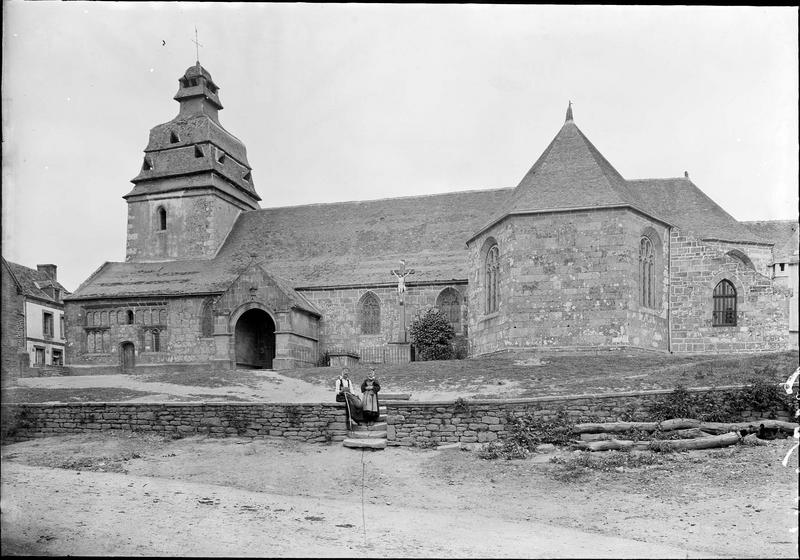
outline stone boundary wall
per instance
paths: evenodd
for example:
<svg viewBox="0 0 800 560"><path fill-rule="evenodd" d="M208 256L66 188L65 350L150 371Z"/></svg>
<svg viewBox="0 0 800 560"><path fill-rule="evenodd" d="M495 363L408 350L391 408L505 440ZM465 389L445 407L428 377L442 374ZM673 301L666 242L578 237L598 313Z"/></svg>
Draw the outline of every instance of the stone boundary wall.
<svg viewBox="0 0 800 560"><path fill-rule="evenodd" d="M288 403L142 403L97 403L31 404L2 404L2 442L6 443L56 435L111 430L127 430L185 437L202 434L218 437L278 437L316 443L341 441L347 436L343 403L296 404ZM507 413L519 415L529 412L546 420L555 418L561 408L575 421L588 418L606 422L622 420L650 421L649 407L672 389L640 392L514 399L463 400L431 402L397 401L387 400L387 437L389 446L426 446L450 443L481 443L496 440L509 431ZM689 389L690 392L728 392L744 386L728 386L711 389ZM742 422L763 417L757 410L743 411ZM795 421L788 411L778 411L777 419Z"/></svg>
<svg viewBox="0 0 800 560"><path fill-rule="evenodd" d="M664 395L674 392L671 389L654 391L519 399L494 399L436 402L388 402L387 431L388 445L401 446L428 446L455 443L482 443L500 439L510 430L507 414L521 415L530 412L544 420L555 419L561 408L575 422L591 417L593 421L610 422L623 420L640 421L652 421L648 411L650 406ZM690 392L728 392L745 386L727 386L713 389L689 389ZM756 410L743 411L741 421L747 421L762 418L762 414ZM780 411L777 415L778 419L786 421L796 421L788 411Z"/></svg>
<svg viewBox="0 0 800 560"><path fill-rule="evenodd" d="M2 404L2 444L57 435L112 430L136 431L186 437L201 434L219 437L237 436L250 437L278 437L309 442L342 441L347 435L344 403L302 404L264 403L130 403L89 403L49 404Z"/></svg>

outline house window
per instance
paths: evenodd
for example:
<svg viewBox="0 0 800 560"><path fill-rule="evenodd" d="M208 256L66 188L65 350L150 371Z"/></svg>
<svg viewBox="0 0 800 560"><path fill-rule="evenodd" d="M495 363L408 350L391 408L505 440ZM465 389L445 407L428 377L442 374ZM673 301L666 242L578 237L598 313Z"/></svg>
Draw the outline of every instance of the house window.
<svg viewBox="0 0 800 560"><path fill-rule="evenodd" d="M43 312L43 332L44 336L48 338L53 337L54 332L53 314L49 312Z"/></svg>
<svg viewBox="0 0 800 560"><path fill-rule="evenodd" d="M57 366L62 366L63 364L63 356L61 350L55 350L55 348L52 352L52 365Z"/></svg>
<svg viewBox="0 0 800 560"><path fill-rule="evenodd" d="M737 322L737 302L736 291L732 283L727 280L723 280L718 283L713 292L713 326L736 326Z"/></svg>
<svg viewBox="0 0 800 560"><path fill-rule="evenodd" d="M461 333L461 297L458 291L452 288L447 288L441 292L437 298L436 306L439 310L448 320L453 327L456 333Z"/></svg>
<svg viewBox="0 0 800 560"><path fill-rule="evenodd" d="M493 245L489 250L486 257L485 265L485 281L486 303L485 307L487 315L498 311L499 297L499 249L497 245Z"/></svg>
<svg viewBox="0 0 800 560"><path fill-rule="evenodd" d="M377 296L373 292L369 292L361 298L359 314L362 334L380 334L380 302Z"/></svg>
<svg viewBox="0 0 800 560"><path fill-rule="evenodd" d="M60 338L65 339L66 328L65 323L65 319L63 315L60 318Z"/></svg>
<svg viewBox="0 0 800 560"><path fill-rule="evenodd" d="M158 229L162 231L167 229L167 213L165 208L159 207L157 213Z"/></svg>
<svg viewBox="0 0 800 560"><path fill-rule="evenodd" d="M640 242L639 263L639 302L641 306L651 308L656 308L655 285L655 253L652 241L647 237L642 237Z"/></svg>
<svg viewBox="0 0 800 560"><path fill-rule="evenodd" d="M34 347L34 365L41 366L45 365L45 348L36 346L38 347Z"/></svg>

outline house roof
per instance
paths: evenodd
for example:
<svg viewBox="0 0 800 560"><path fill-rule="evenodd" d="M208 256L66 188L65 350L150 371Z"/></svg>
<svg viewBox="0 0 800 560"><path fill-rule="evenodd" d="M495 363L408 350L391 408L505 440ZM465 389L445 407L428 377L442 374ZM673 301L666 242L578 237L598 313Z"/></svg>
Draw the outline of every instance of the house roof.
<svg viewBox="0 0 800 560"><path fill-rule="evenodd" d="M771 220L767 221L746 221L741 223L758 236L770 242L774 243L773 253L775 262L784 262L797 261L800 242L798 229L798 221L794 220Z"/></svg>
<svg viewBox="0 0 800 560"><path fill-rule="evenodd" d="M631 188L636 191L643 206L656 215L663 216L667 221L685 231L693 233L702 239L713 239L736 242L770 244L735 219L711 199L690 180L685 178L647 179L627 181Z"/></svg>
<svg viewBox="0 0 800 560"><path fill-rule="evenodd" d="M19 264L8 261L3 258L4 265L6 265L22 291L23 295L51 302L57 305L62 305L62 300L63 296L70 293L58 282L51 280L45 273Z"/></svg>

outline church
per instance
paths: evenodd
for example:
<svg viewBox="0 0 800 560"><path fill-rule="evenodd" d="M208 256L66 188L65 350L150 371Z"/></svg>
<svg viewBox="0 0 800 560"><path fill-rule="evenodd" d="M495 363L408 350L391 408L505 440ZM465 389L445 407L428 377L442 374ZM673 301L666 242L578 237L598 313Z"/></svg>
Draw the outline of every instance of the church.
<svg viewBox="0 0 800 560"><path fill-rule="evenodd" d="M149 366L169 370L217 371L239 368L287 369L317 365L323 356L343 354L366 361L403 362L413 357L405 330L415 315L435 306L445 313L470 356L517 349L556 351L634 349L674 353L775 351L788 348L789 290L773 281L768 271L773 264L773 241L759 237L709 198L687 177L633 180L623 178L575 124L570 105L562 127L516 187L366 201L262 209L244 144L221 125L219 87L198 61L179 80L177 117L151 129L139 172L127 194L127 242L125 262L104 262L65 302L68 364L75 374L146 371Z"/></svg>

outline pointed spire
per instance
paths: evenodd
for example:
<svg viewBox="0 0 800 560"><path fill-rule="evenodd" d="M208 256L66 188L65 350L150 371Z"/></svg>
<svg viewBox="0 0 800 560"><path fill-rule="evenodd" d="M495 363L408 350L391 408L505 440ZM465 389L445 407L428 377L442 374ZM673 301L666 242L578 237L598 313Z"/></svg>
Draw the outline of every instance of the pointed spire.
<svg viewBox="0 0 800 560"><path fill-rule="evenodd" d="M571 100L569 102L568 109L567 109L565 122L573 121L572 104Z"/></svg>

